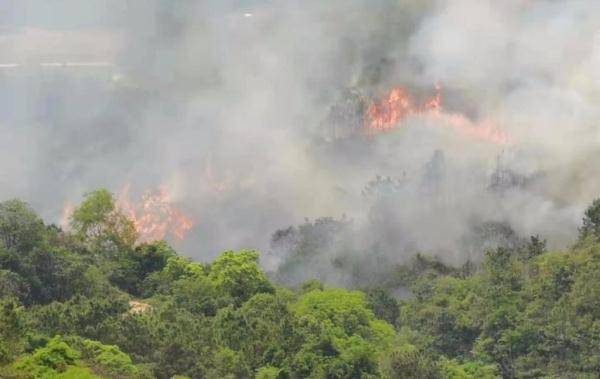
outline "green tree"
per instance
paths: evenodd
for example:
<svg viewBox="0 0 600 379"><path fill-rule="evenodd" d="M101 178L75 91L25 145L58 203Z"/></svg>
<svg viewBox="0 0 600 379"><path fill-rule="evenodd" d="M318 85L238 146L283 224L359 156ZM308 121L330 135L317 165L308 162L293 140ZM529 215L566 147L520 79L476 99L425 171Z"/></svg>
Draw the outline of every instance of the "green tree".
<svg viewBox="0 0 600 379"><path fill-rule="evenodd" d="M304 339L301 349L295 356L291 364L292 374L298 377L362 377L378 374L377 360L379 353L390 347L395 334L393 328L384 321L376 320L373 312L369 309L364 293L339 289L326 289L324 290L314 290L301 296L291 308L298 318L298 332Z"/></svg>
<svg viewBox="0 0 600 379"><path fill-rule="evenodd" d="M12 271L8 270L0 270L0 297L6 297L17 298L22 300L28 296L29 292L29 286L23 277L16 273Z"/></svg>
<svg viewBox="0 0 600 379"><path fill-rule="evenodd" d="M368 307L364 293L357 291L349 291L341 289L327 289L322 291L312 291L304 294L292 308L299 317L308 317L314 319L330 328L335 329L336 334L343 336L348 336L356 333L364 336L368 335L370 330L368 328L371 322L375 320L374 314Z"/></svg>
<svg viewBox="0 0 600 379"><path fill-rule="evenodd" d="M314 290L323 290L324 286L322 282L318 280L314 279L312 279L302 283L300 287L302 293L306 293L311 291Z"/></svg>
<svg viewBox="0 0 600 379"><path fill-rule="evenodd" d="M444 377L439 363L433 360L426 354L418 350L414 345L400 345L384 356L381 362L382 373L384 378L391 379L440 379Z"/></svg>
<svg viewBox="0 0 600 379"><path fill-rule="evenodd" d="M23 313L23 309L15 300L7 298L0 300L0 364L9 362L23 349L23 339L25 331L25 322Z"/></svg>
<svg viewBox="0 0 600 379"><path fill-rule="evenodd" d="M80 353L72 348L58 336L48 341L46 346L38 349L31 354L19 359L13 366L16 371L35 378L48 378L57 377L59 373L67 371L70 366L79 366Z"/></svg>
<svg viewBox="0 0 600 379"><path fill-rule="evenodd" d="M87 362L94 367L96 372L108 377L129 377L138 374L139 370L132 362L131 358L120 350L116 345L106 345L94 340L84 339L76 336L65 339L69 344L80 352L81 359Z"/></svg>
<svg viewBox="0 0 600 379"><path fill-rule="evenodd" d="M282 370L276 367L270 366L265 366L257 370L255 377L257 379L283 379L285 374L282 373Z"/></svg>
<svg viewBox="0 0 600 379"><path fill-rule="evenodd" d="M388 290L381 288L375 288L367 291L367 301L369 306L373 311L375 315L378 319L384 320L393 325L395 324L399 315L399 304L390 294Z"/></svg>
<svg viewBox="0 0 600 379"><path fill-rule="evenodd" d="M215 353L214 368L209 372L209 377L228 379L244 379L250 377L250 369L245 364L239 353L226 348L221 348Z"/></svg>
<svg viewBox="0 0 600 379"><path fill-rule="evenodd" d="M173 282L169 287L168 292L178 306L187 310L195 314L202 314L208 316L213 316L217 313L217 308L227 303L226 299L221 298L217 293L215 286L205 275L193 278L183 278Z"/></svg>
<svg viewBox="0 0 600 379"><path fill-rule="evenodd" d="M44 225L42 221L32 209L24 202L15 199L0 203L0 247L4 247L7 249L22 253L30 251L34 246L38 246L44 239Z"/></svg>
<svg viewBox="0 0 600 379"><path fill-rule="evenodd" d="M214 261L210 267L209 277L213 282L218 290L223 294L231 297L237 305L240 305L254 295L258 293L273 293L274 288L258 265L258 252L250 250L243 250L237 253L230 251L224 253Z"/></svg>
<svg viewBox="0 0 600 379"><path fill-rule="evenodd" d="M286 358L299 349L301 340L295 329L295 320L293 314L289 311L287 299L280 294L269 294L261 293L252 297L239 308L235 309L231 306L221 309L215 318L213 327L215 338L220 345L240 352L244 360L252 370L267 365L282 367L287 364Z"/></svg>
<svg viewBox="0 0 600 379"><path fill-rule="evenodd" d="M105 336L115 334L115 325L129 309L128 301L123 297L108 293L101 297L89 298L82 296L77 296L65 302L53 302L47 305L33 307L29 312L29 317L30 324L35 330L48 336L61 335L76 335L102 341Z"/></svg>
<svg viewBox="0 0 600 379"><path fill-rule="evenodd" d="M541 239L538 235L534 236L531 236L530 239L525 246L523 254L525 259L531 259L541 255L546 251L546 244L547 244L546 240Z"/></svg>
<svg viewBox="0 0 600 379"><path fill-rule="evenodd" d="M136 247L132 250L126 250L114 258L114 268L112 268L110 275L110 280L120 288L135 296L141 296L149 292L145 288L145 279L152 273L159 272L166 266L169 259L177 255L170 246L164 241L156 241L151 243L144 243Z"/></svg>
<svg viewBox="0 0 600 379"><path fill-rule="evenodd" d="M36 249L29 254L24 271L21 275L29 278L30 295L27 301L28 304L45 304L54 300L63 301L68 299L77 294L84 294L90 287L89 279L86 275L86 271L89 266L81 257L63 249L55 248L42 250Z"/></svg>
<svg viewBox="0 0 600 379"><path fill-rule="evenodd" d="M114 197L108 190L100 189L85 195L85 199L74 211L72 216L71 225L74 231L82 238L87 241L91 242L93 246L101 248L115 248L119 249L128 248L132 248L137 238L137 234L133 222L120 212L115 203Z"/></svg>
<svg viewBox="0 0 600 379"><path fill-rule="evenodd" d="M590 206L586 210L582 222L582 226L580 229L580 234L581 238L592 236L596 238L600 238L600 198L594 200Z"/></svg>
<svg viewBox="0 0 600 379"><path fill-rule="evenodd" d="M179 308L168 299L163 299L162 303L156 303L150 310L140 313L127 313L123 314L111 323L109 328L99 340L104 343L118 346L124 352L131 356L135 362L143 363L151 366L153 376L160 378L170 378L175 375L184 375L193 378L200 378L208 376L207 372L211 366L216 349L212 339L211 323L209 319L201 315L195 315L184 309Z"/></svg>
<svg viewBox="0 0 600 379"><path fill-rule="evenodd" d="M64 338L56 335L43 346L36 349L30 354L20 357L12 366L12 375L17 378L46 378L50 379L87 378L113 378L128 379L139 378L140 370L132 362L130 358L116 347L102 344L96 341L82 339L78 337L72 337Z"/></svg>

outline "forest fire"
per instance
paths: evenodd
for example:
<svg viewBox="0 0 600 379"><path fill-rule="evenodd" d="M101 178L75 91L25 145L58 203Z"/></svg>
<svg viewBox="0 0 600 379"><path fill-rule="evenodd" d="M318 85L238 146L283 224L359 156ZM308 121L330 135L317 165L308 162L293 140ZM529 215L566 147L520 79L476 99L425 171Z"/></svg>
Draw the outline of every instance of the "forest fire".
<svg viewBox="0 0 600 379"><path fill-rule="evenodd" d="M372 131L383 131L394 128L406 117L412 114L418 113L419 109L415 105L414 99L402 88L394 88L382 99L378 102L373 102L367 110L367 127Z"/></svg>
<svg viewBox="0 0 600 379"><path fill-rule="evenodd" d="M419 103L408 91L401 87L396 87L381 99L371 103L366 112L364 123L367 134L374 134L391 130L401 127L403 120L410 116L429 117L434 119L437 125L451 127L464 135L496 144L505 144L509 142L508 136L500 130L492 122L486 121L478 123L473 122L463 114L443 111L442 104L441 87L436 85L436 94Z"/></svg>
<svg viewBox="0 0 600 379"><path fill-rule="evenodd" d="M192 220L181 211L173 206L169 192L164 187L154 191L146 191L142 196L140 203L132 203L129 199L129 185L126 185L122 190L118 198L117 204L125 215L133 221L140 240L145 241L159 240L171 236L181 240L193 226Z"/></svg>

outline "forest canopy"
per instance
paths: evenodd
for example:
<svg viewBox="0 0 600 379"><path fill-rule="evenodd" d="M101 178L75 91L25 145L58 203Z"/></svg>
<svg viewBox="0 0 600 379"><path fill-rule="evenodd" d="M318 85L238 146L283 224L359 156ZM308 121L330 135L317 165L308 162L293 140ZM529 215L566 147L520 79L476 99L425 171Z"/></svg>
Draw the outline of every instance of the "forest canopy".
<svg viewBox="0 0 600 379"><path fill-rule="evenodd" d="M119 210L110 191L100 190L90 193L74 211L68 231L44 222L29 205L17 199L0 202L0 378L477 378L598 377L600 373L600 239L600 200L594 201L583 216L579 239L565 251L547 251L544 239L536 235L518 245L487 250L482 262L467 262L461 267L452 267L424 254L416 254L409 263L393 267L379 286L349 289L333 288L313 279L296 286L284 287L282 278L271 277L259 266L260 253L252 250L226 251L210 263L194 262L178 253L164 241L139 242L132 222ZM398 287L405 290L403 297L397 296Z"/></svg>

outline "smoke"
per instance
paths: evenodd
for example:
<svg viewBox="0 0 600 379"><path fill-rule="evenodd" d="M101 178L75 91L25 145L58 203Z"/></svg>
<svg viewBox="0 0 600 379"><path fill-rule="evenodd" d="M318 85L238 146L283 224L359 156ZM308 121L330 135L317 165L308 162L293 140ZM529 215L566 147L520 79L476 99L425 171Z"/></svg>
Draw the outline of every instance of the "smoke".
<svg viewBox="0 0 600 379"><path fill-rule="evenodd" d="M574 240L583 208L597 195L600 182L599 148L600 46L600 5L590 1L511 0L403 1L256 2L252 1L170 1L62 0L49 5L39 0L9 0L0 4L0 150L0 198L18 197L30 202L47 220L59 222L63 203L78 203L85 192L104 186L116 193L129 183L131 195L139 196L148 189L166 188L173 200L195 223L185 240L172 242L187 255L207 261L226 249L261 248L265 266L275 271L295 255L298 235L274 247L271 240L274 231L322 217L346 218L336 237L317 249L320 257L298 262L294 282L316 275L339 284L353 281L338 270L347 259L363 263L362 278L422 250L454 264L481 255L481 230L506 230L481 225L508 225L518 238L540 233L554 249ZM439 84L446 114L459 116L474 126L490 121L511 138L509 144L494 144L459 132L455 116L418 115L407 117L396 130L367 137L361 131L361 113L368 104L398 85L421 97L432 95ZM70 63L100 63L90 66L66 65Z"/></svg>

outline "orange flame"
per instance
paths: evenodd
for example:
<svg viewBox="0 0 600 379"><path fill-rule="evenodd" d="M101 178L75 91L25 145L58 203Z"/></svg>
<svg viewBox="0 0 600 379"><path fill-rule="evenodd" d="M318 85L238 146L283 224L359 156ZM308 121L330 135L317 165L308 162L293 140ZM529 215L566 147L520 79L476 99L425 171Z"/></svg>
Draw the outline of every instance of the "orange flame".
<svg viewBox="0 0 600 379"><path fill-rule="evenodd" d="M126 184L118 197L117 204L124 214L132 220L141 241L150 241L163 239L169 235L181 240L193 226L191 219L182 212L173 206L170 194L164 187L154 191L146 191L142 196L140 203L136 204L129 201L129 193L130 185Z"/></svg>
<svg viewBox="0 0 600 379"><path fill-rule="evenodd" d="M413 96L401 87L394 88L385 96L381 100L372 102L366 111L365 123L366 133L372 134L391 130L402 126L402 121L409 116L433 117L436 121L436 125L450 126L464 135L497 144L505 144L509 142L509 137L490 121L476 123L472 121L463 114L446 112L442 107L441 87L436 84L436 94L424 101L422 106L419 106Z"/></svg>
<svg viewBox="0 0 600 379"><path fill-rule="evenodd" d="M367 110L367 126L374 131L382 131L394 128L401 120L417 111L412 98L403 88L393 88L388 95L378 102L373 102Z"/></svg>

